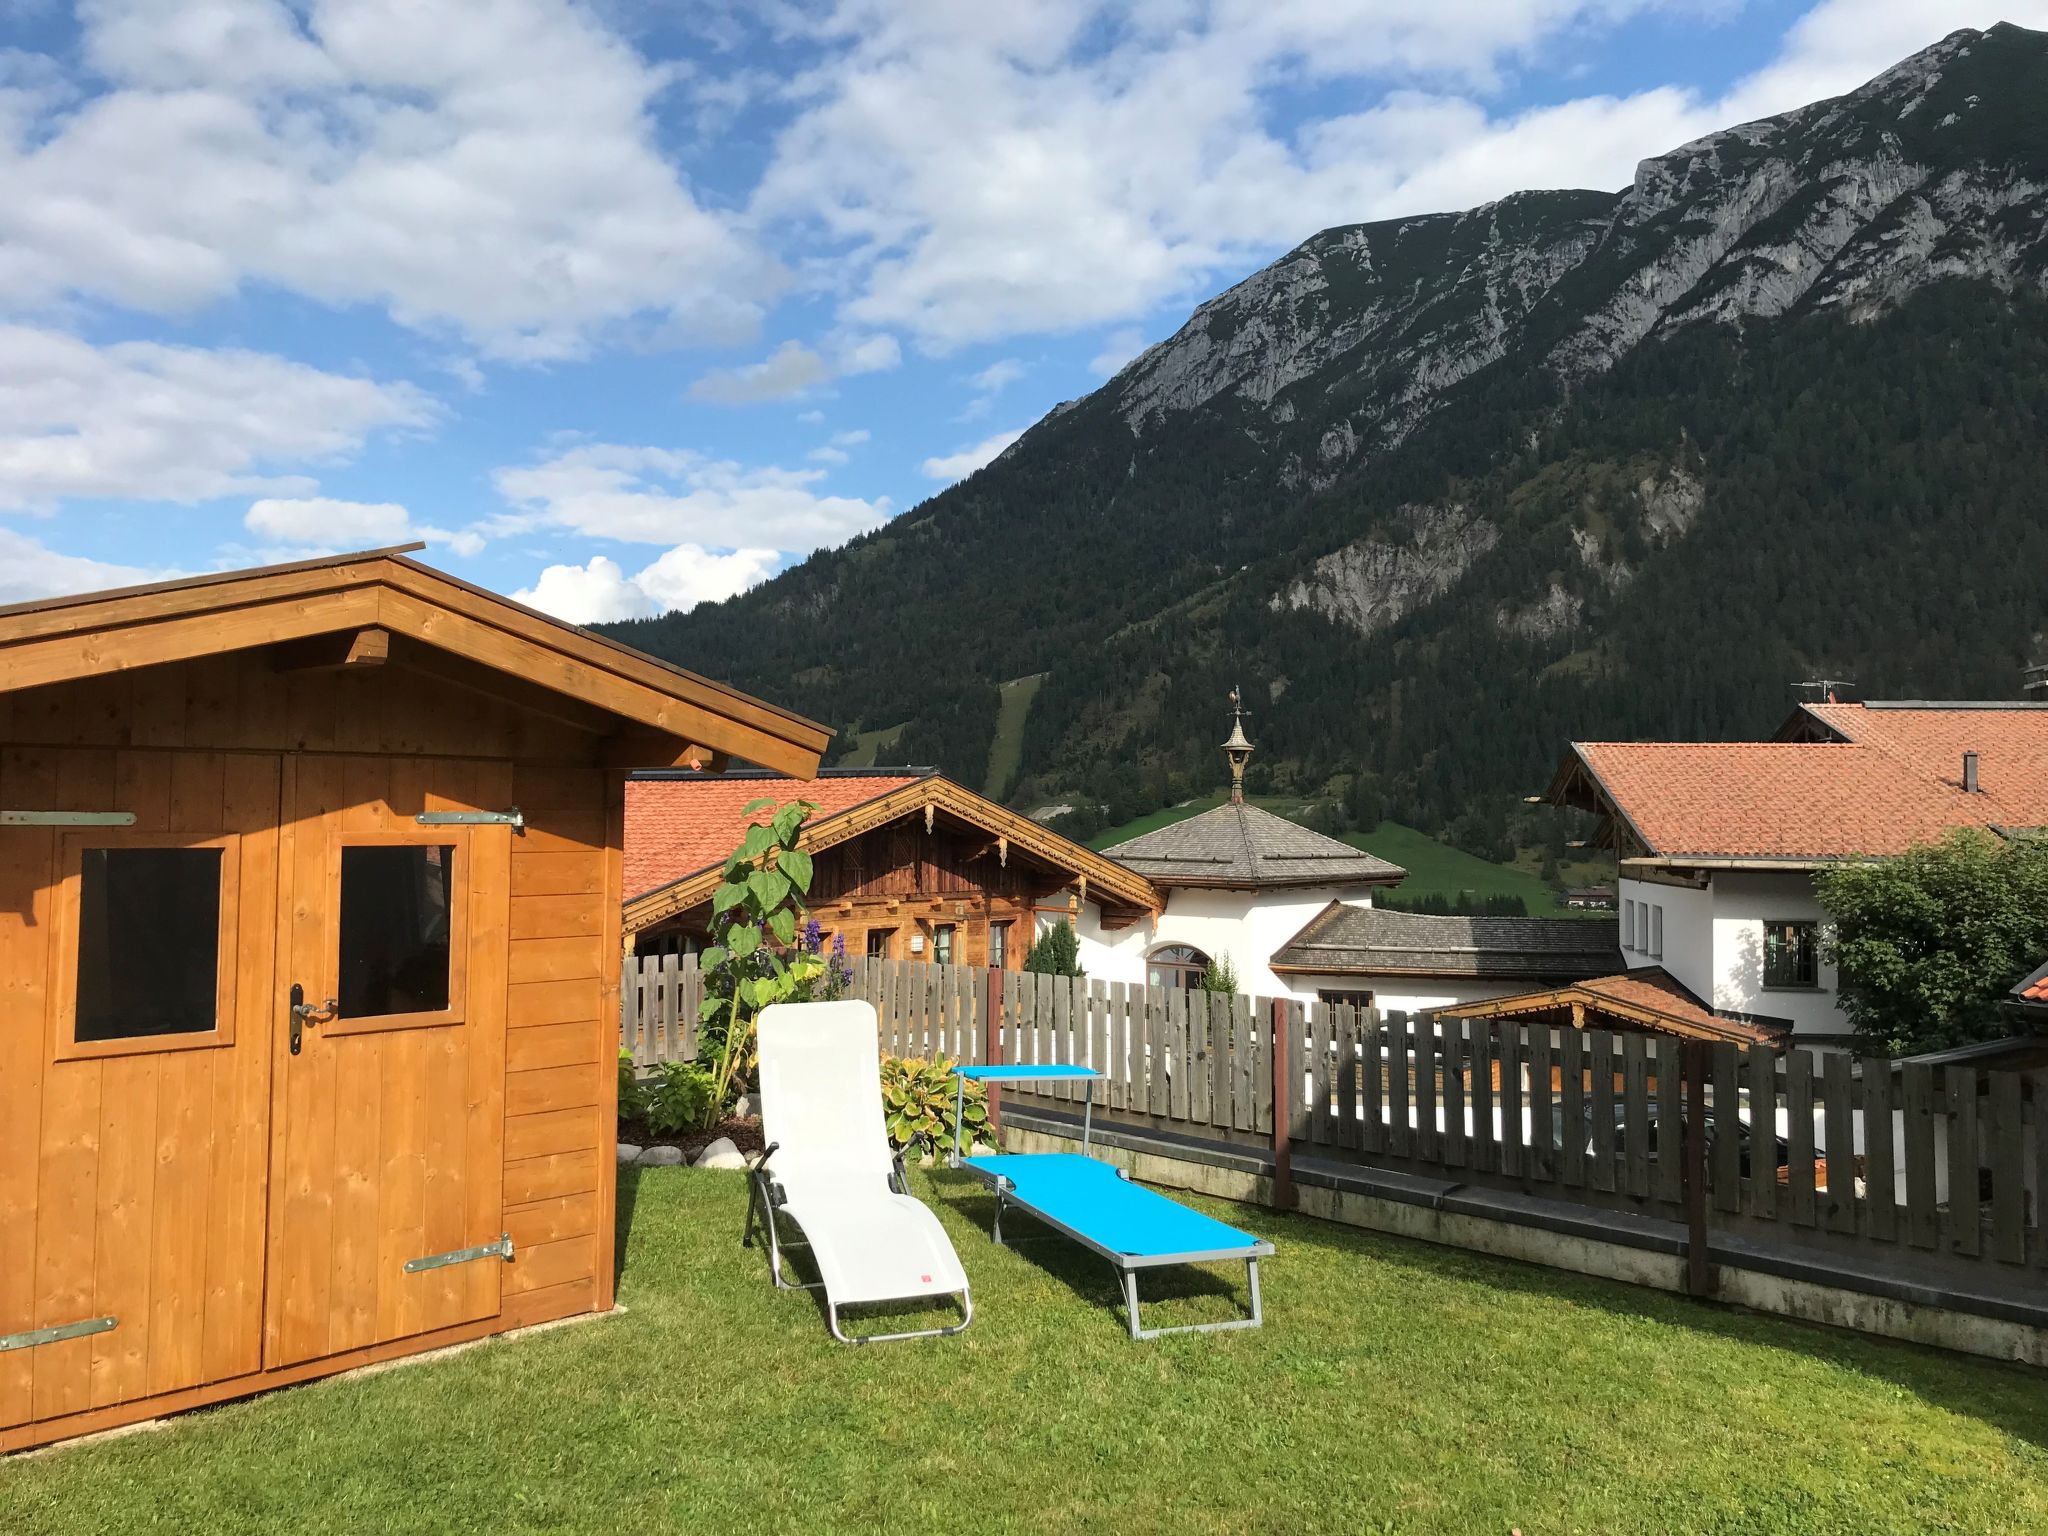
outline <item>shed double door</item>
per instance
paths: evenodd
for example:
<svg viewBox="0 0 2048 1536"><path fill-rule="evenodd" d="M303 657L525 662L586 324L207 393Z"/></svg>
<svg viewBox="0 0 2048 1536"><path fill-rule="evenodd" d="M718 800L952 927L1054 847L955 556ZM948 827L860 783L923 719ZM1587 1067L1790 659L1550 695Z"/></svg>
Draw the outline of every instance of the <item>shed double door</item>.
<svg viewBox="0 0 2048 1536"><path fill-rule="evenodd" d="M501 825L421 825L419 812L504 809L510 770L467 762L144 750L0 749L0 807L44 813L53 824L0 827L0 1429L174 1393L498 1314L502 1260L491 1256L421 1269L415 1262L484 1247L501 1238L505 968L511 828ZM310 1010L292 1041L293 987Z"/></svg>
<svg viewBox="0 0 2048 1536"><path fill-rule="evenodd" d="M272 1210L264 1363L280 1367L498 1314L503 1259L482 1251L501 1239L505 1000L511 828L503 825L421 825L419 814L502 809L509 798L509 769L441 760L299 756L286 760L278 952L281 1023L275 1053L271 1148Z"/></svg>

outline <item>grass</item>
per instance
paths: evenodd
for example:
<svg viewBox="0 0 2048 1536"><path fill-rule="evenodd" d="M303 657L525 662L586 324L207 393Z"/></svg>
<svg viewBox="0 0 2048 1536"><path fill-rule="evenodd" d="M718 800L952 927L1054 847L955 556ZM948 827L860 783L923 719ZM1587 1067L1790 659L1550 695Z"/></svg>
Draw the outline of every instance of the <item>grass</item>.
<svg viewBox="0 0 2048 1536"><path fill-rule="evenodd" d="M1510 895L1521 897L1530 916L1569 915L1554 890L1531 869L1495 864L1453 847L1412 828L1393 822L1381 822L1371 833L1346 835L1343 840L1402 866L1408 873L1395 892L1403 898L1435 893L1451 898L1466 889L1479 896Z"/></svg>
<svg viewBox="0 0 2048 1536"><path fill-rule="evenodd" d="M864 768L875 767L881 754L893 750L907 728L907 722L888 727L854 733L852 744L835 766Z"/></svg>
<svg viewBox="0 0 2048 1536"><path fill-rule="evenodd" d="M986 797L999 802L1005 798L1016 776L1023 750L1024 729L1033 703L1048 673L1039 673L1006 682L1000 686L1000 704L983 792Z"/></svg>
<svg viewBox="0 0 2048 1536"><path fill-rule="evenodd" d="M1579 915L1564 907L1556 892L1537 875L1541 854L1531 853L1514 865L1495 865L1402 824L1383 820L1372 832L1346 834L1342 840L1400 865L1409 873L1395 890L1403 897L1437 894L1453 899L1463 890L1482 896L1503 894L1521 897L1530 916ZM1162 809L1089 839L1087 845L1098 850L1174 823L1221 804L1224 797L1217 795ZM1251 802L1287 819L1301 820L1312 810L1315 802L1295 797L1250 797ZM1611 869L1601 878L1595 866L1586 866L1586 879L1570 878L1569 884L1594 883L1596 878L1612 879Z"/></svg>
<svg viewBox="0 0 2048 1536"><path fill-rule="evenodd" d="M2048 1380L2041 1373L1823 1330L1266 1212L1194 1202L1273 1238L1264 1330L1132 1344L1124 1337L1108 1269L1062 1241L998 1250L983 1236L990 1202L969 1179L946 1172L916 1181L955 1237L976 1289L977 1321L958 1339L853 1350L831 1344L809 1296L770 1289L759 1256L738 1246L744 1187L733 1175L664 1168L626 1173L621 1196L624 1314L367 1377L329 1381L186 1417L165 1430L0 1464L0 1530L18 1536L159 1531L601 1533L904 1530L1206 1532L1732 1532L2037 1531L2048 1529ZM1155 1320L1218 1316L1233 1307L1236 1276L1187 1271Z"/></svg>

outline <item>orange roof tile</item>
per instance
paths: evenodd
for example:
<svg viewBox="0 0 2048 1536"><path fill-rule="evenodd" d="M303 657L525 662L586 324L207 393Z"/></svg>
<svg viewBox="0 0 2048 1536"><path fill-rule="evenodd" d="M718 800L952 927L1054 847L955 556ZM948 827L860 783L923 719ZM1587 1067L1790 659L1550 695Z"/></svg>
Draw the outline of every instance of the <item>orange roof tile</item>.
<svg viewBox="0 0 2048 1536"><path fill-rule="evenodd" d="M749 802L766 798L781 805L800 798L818 805L813 821L854 808L928 776L923 772L905 771L850 774L827 773L812 781L798 781L771 774L756 773L628 779L626 788L623 890L630 899L721 862L741 840L747 820L742 813ZM766 821L765 811L751 819Z"/></svg>
<svg viewBox="0 0 2048 1536"><path fill-rule="evenodd" d="M1604 794L1655 857L1816 859L1899 853L1960 827L2039 827L2048 824L2048 709L1874 708L1858 705L1818 705L1808 710L1849 739L1841 742L1652 743L1576 743L1573 748ZM1979 792L1962 789L1962 761L1966 749L1979 753Z"/></svg>

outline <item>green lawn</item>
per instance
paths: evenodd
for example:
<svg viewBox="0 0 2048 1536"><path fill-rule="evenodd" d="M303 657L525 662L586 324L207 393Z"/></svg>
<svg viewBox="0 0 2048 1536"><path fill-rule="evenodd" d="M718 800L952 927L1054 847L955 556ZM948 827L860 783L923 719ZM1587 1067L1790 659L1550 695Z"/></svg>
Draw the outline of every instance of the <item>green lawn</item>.
<svg viewBox="0 0 2048 1536"><path fill-rule="evenodd" d="M1354 1532L2037 1532L2048 1528L2048 1377L1277 1215L1197 1201L1274 1239L1263 1331L1130 1343L1113 1308L1111 1273L1063 1241L997 1250L982 1235L989 1202L965 1176L916 1177L954 1234L976 1288L977 1320L960 1338L853 1350L831 1344L809 1296L770 1289L761 1258L737 1245L745 1192L735 1175L664 1169L628 1173L622 1189L624 1315L188 1416L165 1430L0 1464L0 1530L16 1536L156 1531L706 1533L751 1531ZM1155 1320L1226 1313L1225 1277L1192 1276Z"/></svg>
<svg viewBox="0 0 2048 1536"><path fill-rule="evenodd" d="M900 723L889 727L855 733L848 749L835 766L868 768L876 766L881 753L893 751L907 728L907 724Z"/></svg>

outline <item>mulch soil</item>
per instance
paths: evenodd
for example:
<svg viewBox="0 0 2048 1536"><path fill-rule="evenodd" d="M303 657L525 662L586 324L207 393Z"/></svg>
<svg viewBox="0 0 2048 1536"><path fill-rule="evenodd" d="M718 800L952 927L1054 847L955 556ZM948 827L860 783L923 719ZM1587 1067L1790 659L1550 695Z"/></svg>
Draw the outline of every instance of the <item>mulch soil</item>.
<svg viewBox="0 0 2048 1536"><path fill-rule="evenodd" d="M711 1128L672 1135L656 1134L643 1123L631 1120L621 1120L618 1129L618 1141L644 1148L665 1146L679 1148L691 1162L708 1145L721 1137L729 1138L741 1153L751 1157L765 1146L758 1117L725 1119Z"/></svg>

